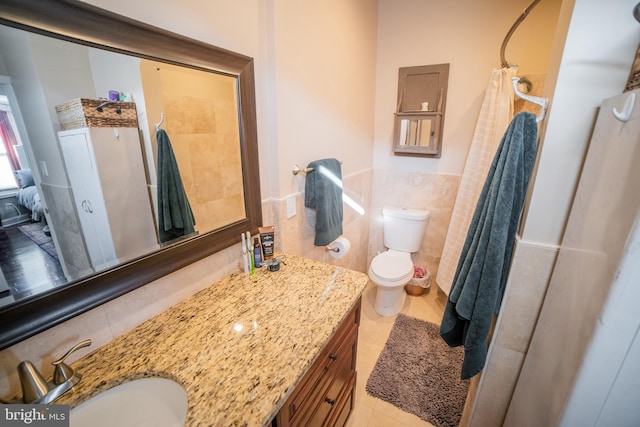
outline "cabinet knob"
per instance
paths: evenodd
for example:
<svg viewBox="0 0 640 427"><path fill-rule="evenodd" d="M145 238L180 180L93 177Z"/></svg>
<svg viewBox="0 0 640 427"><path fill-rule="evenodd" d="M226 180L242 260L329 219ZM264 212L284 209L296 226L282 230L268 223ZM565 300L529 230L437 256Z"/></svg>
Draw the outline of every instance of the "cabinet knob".
<svg viewBox="0 0 640 427"><path fill-rule="evenodd" d="M326 398L326 402L331 406L334 406L335 402L336 404L335 400L328 398Z"/></svg>
<svg viewBox="0 0 640 427"><path fill-rule="evenodd" d="M332 353L329 356L330 359L334 361L337 360L337 355Z"/></svg>

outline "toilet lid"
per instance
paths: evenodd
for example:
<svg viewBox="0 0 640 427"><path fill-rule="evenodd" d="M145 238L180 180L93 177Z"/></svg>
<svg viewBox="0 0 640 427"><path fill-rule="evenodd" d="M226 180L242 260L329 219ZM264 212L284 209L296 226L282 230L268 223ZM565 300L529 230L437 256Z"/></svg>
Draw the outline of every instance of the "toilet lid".
<svg viewBox="0 0 640 427"><path fill-rule="evenodd" d="M408 253L387 251L373 258L371 265L371 270L379 277L391 280L401 279L403 277L413 270L413 264L410 256Z"/></svg>

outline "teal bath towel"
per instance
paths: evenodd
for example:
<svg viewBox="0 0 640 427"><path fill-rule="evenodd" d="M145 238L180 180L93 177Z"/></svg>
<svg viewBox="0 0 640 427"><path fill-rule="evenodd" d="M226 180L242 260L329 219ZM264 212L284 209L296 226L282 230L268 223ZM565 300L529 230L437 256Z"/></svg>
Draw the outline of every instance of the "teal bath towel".
<svg viewBox="0 0 640 427"><path fill-rule="evenodd" d="M187 195L183 186L177 162L168 136L165 130L159 129L156 134L158 152L157 181L158 222L159 240L163 243L195 232L195 219Z"/></svg>
<svg viewBox="0 0 640 427"><path fill-rule="evenodd" d="M339 161L335 159L323 159L309 163L308 167L315 170L306 174L305 193L305 206L316 210L315 238L314 245L319 246L327 245L339 237L343 232L342 224L343 218L342 187L341 166Z"/></svg>
<svg viewBox="0 0 640 427"><path fill-rule="evenodd" d="M441 336L451 347L464 345L465 354L461 374L462 379L471 378L483 369L487 355L488 337L494 314L499 311L505 286L518 225L536 155L537 128L536 115L525 112L517 114L510 124L500 144L492 163L471 222L448 299L440 329Z"/></svg>

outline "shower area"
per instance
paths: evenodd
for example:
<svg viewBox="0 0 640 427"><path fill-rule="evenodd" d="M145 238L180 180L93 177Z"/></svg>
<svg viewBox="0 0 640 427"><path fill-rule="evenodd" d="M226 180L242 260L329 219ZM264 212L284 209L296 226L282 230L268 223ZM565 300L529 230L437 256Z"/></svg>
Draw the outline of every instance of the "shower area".
<svg viewBox="0 0 640 427"><path fill-rule="evenodd" d="M423 8L411 1L411 15L427 19L424 25L382 1L378 14L391 13L390 21L404 21L403 28L387 40L383 37L379 49L376 124L388 120L381 111L382 97L392 101L393 83L387 87L382 81L386 78L395 81L393 66L413 66L451 61L449 90L441 160L433 160L374 154L373 189L372 214L369 254L379 248L376 215L383 205L404 202L407 206L431 210L430 225L417 261L428 267L438 286L439 297L445 305L466 233L466 224L473 213L478 193L497 144L514 114L525 110L540 116L541 106L515 94L512 77L520 77L514 88L526 95L550 100L545 116L539 123L539 143L537 156L511 260L511 267L500 315L495 320L491 346L483 373L473 378L463 421L469 425L502 425L528 411L527 391L518 381L532 338L559 250L567 217L584 158L596 112L603 98L620 93L624 87L638 42L638 29L631 13L636 2L628 1L614 7L600 6L583 1L525 0L513 5L496 2L482 6L467 4L468 9L453 12L445 5L430 3ZM410 59L392 50L399 36L413 54ZM410 41L427 40L432 33L445 34L445 46ZM585 23L598 18L604 24L596 32ZM442 28L431 16L452 24L450 29ZM380 125L375 137L392 132ZM465 44L471 40L476 51L466 50ZM383 20L379 33L390 31ZM548 418L553 419L561 409L556 408ZM479 23L483 22L487 32L481 33ZM549 407L563 403L550 401Z"/></svg>

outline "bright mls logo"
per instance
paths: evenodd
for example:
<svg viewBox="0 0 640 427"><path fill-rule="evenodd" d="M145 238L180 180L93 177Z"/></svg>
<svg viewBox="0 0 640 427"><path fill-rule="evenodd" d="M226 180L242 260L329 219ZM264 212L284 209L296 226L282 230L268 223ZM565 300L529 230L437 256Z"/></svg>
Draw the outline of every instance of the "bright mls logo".
<svg viewBox="0 0 640 427"><path fill-rule="evenodd" d="M69 405L25 405L17 404L15 405L2 405L0 413L0 425L5 426L27 426L50 427L69 427Z"/></svg>

